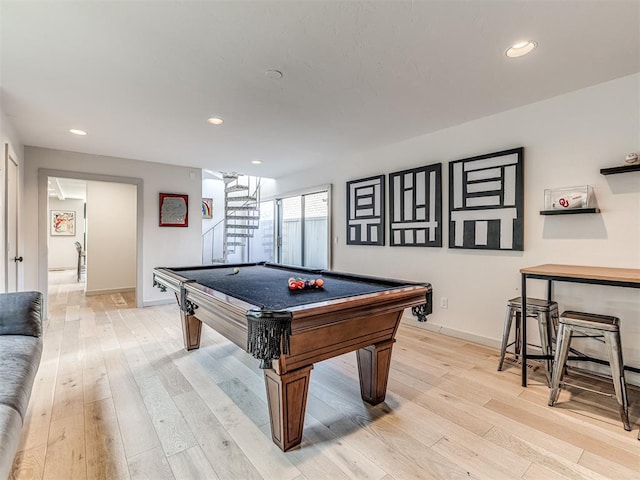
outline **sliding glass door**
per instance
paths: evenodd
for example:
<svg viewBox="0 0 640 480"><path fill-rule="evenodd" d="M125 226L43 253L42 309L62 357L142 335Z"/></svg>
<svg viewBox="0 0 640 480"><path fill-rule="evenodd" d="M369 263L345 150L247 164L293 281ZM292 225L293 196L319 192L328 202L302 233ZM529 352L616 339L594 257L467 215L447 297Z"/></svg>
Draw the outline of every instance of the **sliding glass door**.
<svg viewBox="0 0 640 480"><path fill-rule="evenodd" d="M283 264L325 269L329 267L330 244L329 217L330 192L328 187L321 190L298 195L284 196L275 200L261 202L260 211L260 224L249 244L249 261L275 261Z"/></svg>
<svg viewBox="0 0 640 480"><path fill-rule="evenodd" d="M303 213L301 247L301 255L303 259L302 265L306 267L315 268L328 268L328 246L329 242L328 233L328 191L324 191L302 196Z"/></svg>

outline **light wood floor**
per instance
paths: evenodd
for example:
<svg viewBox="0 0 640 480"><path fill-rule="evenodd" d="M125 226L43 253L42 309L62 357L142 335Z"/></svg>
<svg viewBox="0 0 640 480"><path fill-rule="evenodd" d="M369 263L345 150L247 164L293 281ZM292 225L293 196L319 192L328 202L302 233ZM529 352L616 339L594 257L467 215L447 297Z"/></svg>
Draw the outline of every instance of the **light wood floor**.
<svg viewBox="0 0 640 480"><path fill-rule="evenodd" d="M497 373L497 350L404 325L400 328L393 354L387 401L374 408L361 401L354 353L316 364L312 375L302 447L284 454L271 442L263 379L256 361L207 327L203 328L203 347L189 353L182 348L178 309L173 305L136 309L132 297L126 295L84 296L73 272L56 272L50 291L50 316L46 328L44 352L13 472L13 478L62 479L192 479L410 479L419 478L552 479L640 479L640 443L637 438L640 397L638 389L630 389L632 432L623 431L614 401L585 391L563 391L558 407L547 407L548 390L538 370L529 388L521 388L517 367ZM595 388L609 389L606 383L595 383Z"/></svg>

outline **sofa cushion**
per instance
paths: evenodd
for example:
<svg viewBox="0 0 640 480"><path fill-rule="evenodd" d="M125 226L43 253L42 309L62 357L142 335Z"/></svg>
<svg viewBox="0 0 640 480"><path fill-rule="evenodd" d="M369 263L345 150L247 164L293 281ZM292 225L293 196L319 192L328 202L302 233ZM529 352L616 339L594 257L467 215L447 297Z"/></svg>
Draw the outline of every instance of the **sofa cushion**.
<svg viewBox="0 0 640 480"><path fill-rule="evenodd" d="M31 391L39 365L42 351L42 338L16 335L1 335L0 340L0 405L5 405L16 410L22 419L24 419Z"/></svg>
<svg viewBox="0 0 640 480"><path fill-rule="evenodd" d="M38 337L42 335L42 323L41 319L42 301L42 294L39 292L32 291L28 292L23 292L0 294L0 335L26 335Z"/></svg>

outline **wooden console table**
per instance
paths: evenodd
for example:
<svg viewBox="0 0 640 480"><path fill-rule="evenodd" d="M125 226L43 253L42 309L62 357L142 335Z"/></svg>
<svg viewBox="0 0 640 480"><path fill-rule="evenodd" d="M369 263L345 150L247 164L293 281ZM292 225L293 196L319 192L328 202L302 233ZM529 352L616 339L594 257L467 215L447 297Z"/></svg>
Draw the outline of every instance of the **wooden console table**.
<svg viewBox="0 0 640 480"><path fill-rule="evenodd" d="M527 312L526 300L527 294L526 289L527 279L539 279L547 281L547 299L551 302L553 294L552 285L554 281L603 285L619 287L640 288L640 269L617 268L548 264L534 266L520 269L521 277L522 312ZM522 343L524 347L522 353L522 386L527 387L527 358L539 358L544 357L539 355L527 355L527 334L526 321L522 321ZM640 373L640 369L625 366L625 369ZM597 359L583 358L587 360L597 361Z"/></svg>

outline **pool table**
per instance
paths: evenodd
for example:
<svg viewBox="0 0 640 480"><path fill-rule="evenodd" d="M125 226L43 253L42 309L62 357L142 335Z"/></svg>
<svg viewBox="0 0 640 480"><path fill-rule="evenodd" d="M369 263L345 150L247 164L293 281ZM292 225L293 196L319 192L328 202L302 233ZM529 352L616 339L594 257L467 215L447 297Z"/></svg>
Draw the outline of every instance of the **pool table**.
<svg viewBox="0 0 640 480"><path fill-rule="evenodd" d="M154 286L174 292L180 308L185 348L189 350L199 348L202 322L261 360L264 372L273 441L285 452L301 443L310 373L314 363L356 350L362 399L374 406L385 399L392 347L403 310L414 307L421 317L432 312L432 290L430 284L401 281L328 271L292 267L266 263L247 263L171 268L155 268L153 276ZM290 290L288 281L292 277L310 280L323 279L323 287Z"/></svg>

